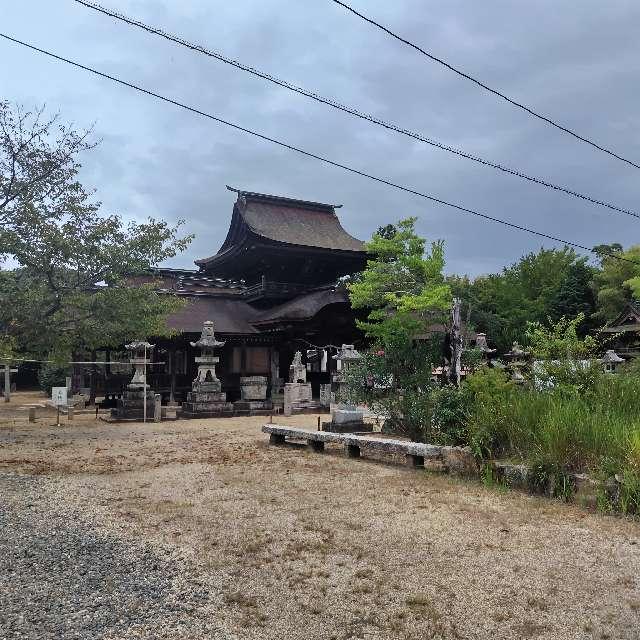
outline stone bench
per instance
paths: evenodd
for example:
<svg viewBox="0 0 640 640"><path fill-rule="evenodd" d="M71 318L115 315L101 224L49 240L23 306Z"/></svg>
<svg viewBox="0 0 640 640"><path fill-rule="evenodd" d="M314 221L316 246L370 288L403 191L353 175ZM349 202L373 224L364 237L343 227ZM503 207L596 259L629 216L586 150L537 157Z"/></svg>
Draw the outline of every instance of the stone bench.
<svg viewBox="0 0 640 640"><path fill-rule="evenodd" d="M415 442L350 434L319 431L313 431L292 427L270 424L262 426L262 431L270 436L270 444L279 445L284 444L287 438L306 440L308 447L316 452L322 452L326 443L339 443L343 445L347 456L354 458L360 457L362 451L376 453L404 455L408 465L414 467L423 467L426 460L438 461L442 463L446 470L465 472L475 470L475 461L469 447L439 446Z"/></svg>

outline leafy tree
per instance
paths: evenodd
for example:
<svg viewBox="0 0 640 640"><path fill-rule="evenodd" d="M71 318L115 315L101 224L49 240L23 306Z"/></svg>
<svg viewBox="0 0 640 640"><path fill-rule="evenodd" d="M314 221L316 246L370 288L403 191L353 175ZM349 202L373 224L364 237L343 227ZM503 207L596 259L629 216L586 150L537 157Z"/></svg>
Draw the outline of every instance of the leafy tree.
<svg viewBox="0 0 640 640"><path fill-rule="evenodd" d="M372 257L358 280L347 284L352 306L356 309L368 309L368 319L358 325L374 343L360 365L351 371L348 383L352 400L362 401L386 415L393 428L415 439L423 439L431 421L432 400L431 395L433 385L431 379L433 364L439 361L437 344L431 339L417 339L425 334L430 323L441 320L451 301L451 292L442 275L444 263L444 248L441 242L432 243L429 252L425 252L425 241L415 234L415 218L410 218L379 230L367 245L367 250Z"/></svg>
<svg viewBox="0 0 640 640"><path fill-rule="evenodd" d="M0 101L0 242L3 231L24 223L23 215L35 210L44 219L60 219L72 207L85 200L86 194L76 177L80 167L78 155L96 145L88 140L90 131L78 132L68 125L60 124L58 114L48 118L44 116L44 107L30 112L19 106L12 107L8 101ZM6 248L2 242L0 253Z"/></svg>
<svg viewBox="0 0 640 640"><path fill-rule="evenodd" d="M556 322L545 325L541 323L528 323L526 331L527 340L533 356L537 358L553 360L580 359L588 357L594 353L597 347L597 341L591 336L580 338L578 332L579 325L584 322L586 316L582 313L573 319L562 318Z"/></svg>
<svg viewBox="0 0 640 640"><path fill-rule="evenodd" d="M413 329L417 332L424 323L421 319L430 314L440 314L449 307L451 298L450 288L444 281L442 270L444 266L444 246L442 242L432 243L430 252L425 254L425 240L415 234L415 217L398 222L395 233L384 236L376 233L366 247L367 252L375 257L367 261L367 266L358 282L347 284L353 309L370 309L367 322L361 322L360 327L370 337L384 341L389 332L396 332L400 326L409 331Z"/></svg>
<svg viewBox="0 0 640 640"><path fill-rule="evenodd" d="M118 215L105 215L76 178L80 167L75 156L90 147L85 135L57 123L57 117L43 121L41 111L31 115L17 108L14 113L5 102L0 107L0 235L3 253L12 257L20 267L10 271L0 271L0 334L13 337L21 350L63 358L88 348L116 346L134 337L167 334L164 317L182 305L177 298L156 293L151 284L136 286L131 277L149 272L152 267L183 250L192 238L178 236L179 225L172 227L165 222L150 219L143 223L125 223ZM59 138L50 141L56 128Z"/></svg>
<svg viewBox="0 0 640 640"><path fill-rule="evenodd" d="M595 270L587 264L586 258L578 256L572 249L566 247L562 249L542 249L536 253L530 253L500 273L481 276L472 281L467 278L453 277L448 279L454 293L464 301L463 316L467 316L476 330L486 332L490 342L503 352L508 350L514 341L524 341L527 322L542 322L549 318L555 321L564 316L574 316L581 312L588 316L594 311L594 298L592 290L592 281ZM583 335L588 331L589 325L585 322L579 329Z"/></svg>
<svg viewBox="0 0 640 640"><path fill-rule="evenodd" d="M601 260L602 270L596 274L594 280L596 291L596 301L597 311L594 317L602 323L613 320L623 309L626 303L633 298L640 298L640 245L635 245L625 251L617 251L618 258L608 255L602 255Z"/></svg>

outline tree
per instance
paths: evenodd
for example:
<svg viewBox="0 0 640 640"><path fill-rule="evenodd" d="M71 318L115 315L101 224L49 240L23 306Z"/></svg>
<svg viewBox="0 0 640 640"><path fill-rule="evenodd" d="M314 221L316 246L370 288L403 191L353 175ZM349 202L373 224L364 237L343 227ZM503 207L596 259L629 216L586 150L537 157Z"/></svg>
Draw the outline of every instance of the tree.
<svg viewBox="0 0 640 640"><path fill-rule="evenodd" d="M78 155L96 145L89 140L90 131L76 131L71 126L60 123L58 114L48 118L44 116L44 107L30 112L19 106L12 107L9 102L0 101L0 241L4 230L22 224L24 214L34 209L42 219L59 219L74 205L84 200L86 195L77 179L79 167Z"/></svg>
<svg viewBox="0 0 640 640"><path fill-rule="evenodd" d="M595 308L591 282L596 271L587 264L586 258L578 256L573 249L565 247L561 249L542 249L536 253L530 253L500 273L481 276L472 281L467 278L453 277L448 279L455 295L464 301L463 317L468 317L475 329L487 333L489 339L501 352L508 351L513 341L524 340L527 322L545 322L550 317L554 322L563 316L572 317L582 312L589 317ZM585 334L590 326L585 323L579 329Z"/></svg>
<svg viewBox="0 0 640 640"><path fill-rule="evenodd" d="M594 278L596 293L596 301L597 311L594 318L603 323L613 320L623 309L626 303L633 298L640 298L640 245L635 245L624 251L619 251L614 255L602 255L601 260L602 269Z"/></svg>
<svg viewBox="0 0 640 640"><path fill-rule="evenodd" d="M192 237L178 237L179 225L172 227L165 222L150 219L143 223L124 223L119 215L104 215L76 178L80 167L75 158L76 153L91 147L84 134L74 132L70 127L58 126L59 136L53 144L49 137L57 117L42 122L42 111L30 116L17 108L14 114L4 102L0 111L0 129L2 133L0 191L3 195L0 212L2 252L16 260L20 267L10 271L0 271L0 334L13 337L21 350L44 355L53 353L62 358L85 349L114 346L136 337L168 334L164 318L182 304L176 297L158 294L151 284L136 287L131 277L147 273L155 265L185 249Z"/></svg>
<svg viewBox="0 0 640 640"><path fill-rule="evenodd" d="M366 246L367 252L375 257L367 261L367 266L359 281L347 284L353 309L370 309L367 322L361 322L359 326L369 337L384 341L390 329L394 331L401 325L408 330L412 328L417 332L424 324L424 318L429 315L439 315L450 306L451 292L442 275L444 264L444 246L442 242L432 242L430 252L425 254L425 240L417 236L414 229L416 218L410 218L399 222L394 231L388 226L384 228L385 235L375 234Z"/></svg>
<svg viewBox="0 0 640 640"><path fill-rule="evenodd" d="M442 242L432 243L429 252L425 253L425 241L414 233L415 217L400 221L397 225L381 228L367 245L367 250L372 256L359 278L348 284L352 308L369 310L367 320L358 325L373 342L372 348L350 374L348 385L352 400L362 401L385 414L389 422L395 429L415 439L424 439L430 420L433 365L439 361L437 344L424 338L430 323L442 321L451 301L451 292L443 277L444 249Z"/></svg>

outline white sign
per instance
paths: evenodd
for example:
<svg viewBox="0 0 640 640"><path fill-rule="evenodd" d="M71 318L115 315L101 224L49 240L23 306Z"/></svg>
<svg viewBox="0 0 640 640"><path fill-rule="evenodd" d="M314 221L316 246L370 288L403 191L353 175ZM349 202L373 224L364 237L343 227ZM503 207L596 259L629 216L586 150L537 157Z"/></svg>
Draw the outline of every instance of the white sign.
<svg viewBox="0 0 640 640"><path fill-rule="evenodd" d="M52 402L54 406L67 406L67 387L52 387Z"/></svg>

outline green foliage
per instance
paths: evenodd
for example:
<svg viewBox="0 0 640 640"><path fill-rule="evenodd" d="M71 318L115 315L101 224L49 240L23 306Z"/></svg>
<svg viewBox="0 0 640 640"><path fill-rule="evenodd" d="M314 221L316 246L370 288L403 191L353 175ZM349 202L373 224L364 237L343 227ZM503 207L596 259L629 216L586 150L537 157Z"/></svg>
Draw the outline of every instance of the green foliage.
<svg viewBox="0 0 640 640"><path fill-rule="evenodd" d="M435 386L431 379L431 373L439 345L434 341L422 341L415 343L407 339L404 331L388 334L387 349L376 347L364 353L361 361L352 365L345 374L345 391L343 400L356 404L364 404L377 413L384 415L388 426L414 440L425 441L429 437L433 404L433 394Z"/></svg>
<svg viewBox="0 0 640 640"><path fill-rule="evenodd" d="M574 317L583 312L588 318L594 310L594 297L591 284L595 271L592 267L586 264L586 258L579 257L572 249L566 247L560 250L545 249L527 255L501 273L481 276L473 280L463 277L454 276L447 278L454 295L463 300L463 316L468 315L475 330L486 332L490 341L501 352L507 352L514 341L524 342L526 322L545 322L549 317L553 323L564 316ZM578 330L582 336L592 327L586 321Z"/></svg>
<svg viewBox="0 0 640 640"><path fill-rule="evenodd" d="M368 320L358 325L373 341L373 346L358 366L352 368L347 381L348 393L352 402L366 403L373 409L385 415L393 429L414 439L423 440L432 434L433 393L434 387L431 377L433 366L441 360L439 339L430 340L416 339L427 332L427 324L441 319L451 300L450 290L442 274L444 263L444 248L441 242L432 243L430 252L425 254L425 241L415 234L415 217L379 229L366 247L372 258L368 260L366 269L356 278L347 284L353 309L368 309Z"/></svg>
<svg viewBox="0 0 640 640"><path fill-rule="evenodd" d="M546 326L538 322L527 322L526 337L528 346L533 356L540 359L584 359L594 354L597 347L597 342L591 335L581 338L578 334L578 327L583 323L585 318L584 314L580 313L576 318L572 319L563 317L554 323L550 319L550 324Z"/></svg>
<svg viewBox="0 0 640 640"><path fill-rule="evenodd" d="M624 251L615 251L616 255L627 260L617 259L608 255L602 255L601 260L602 270L595 276L594 281L597 292L597 307L596 318L602 323L613 320L623 309L626 303L634 297L640 297L640 264L635 264L631 261L640 262L640 245L635 245Z"/></svg>
<svg viewBox="0 0 640 640"><path fill-rule="evenodd" d="M41 218L59 219L87 196L77 180L79 167L78 154L95 146L88 141L89 131L77 132L72 127L60 123L58 114L48 118L44 114L44 108L28 111L18 105L13 106L6 101L0 101L0 245L4 254L7 247L4 232L24 224L24 216L35 209Z"/></svg>
<svg viewBox="0 0 640 640"><path fill-rule="evenodd" d="M400 221L396 226L389 226L374 235L366 248L372 256L358 281L347 284L353 309L369 309L368 322L360 322L360 328L369 336L384 343L391 334L396 335L401 324L404 332L417 332L424 323L419 320L426 315L440 314L449 307L451 299L450 287L444 282L442 271L444 264L444 247L442 242L432 243L430 252L425 254L425 241L415 234L415 217Z"/></svg>
<svg viewBox="0 0 640 640"><path fill-rule="evenodd" d="M47 396L51 395L52 387L57 386L64 387L66 384L66 378L71 375L71 369L69 366L65 366L54 363L44 363L41 367L38 373L38 381L41 389L45 392Z"/></svg>
<svg viewBox="0 0 640 640"><path fill-rule="evenodd" d="M142 223L125 223L119 215L105 215L76 178L80 167L76 155L92 146L86 142L87 133L75 133L71 127L57 126L58 138L53 135L57 118L43 121L41 111L31 115L0 102L0 229L3 251L20 265L16 270L0 272L0 331L15 338L19 350L40 355L68 354L98 347L116 346L136 337L169 334L163 318L183 304L173 296L159 296L151 286L133 286L132 277L148 273L153 266L185 249L192 238L178 236L181 221L175 226L152 219Z"/></svg>
<svg viewBox="0 0 640 640"><path fill-rule="evenodd" d="M453 385L447 385L434 390L432 396L431 422L428 437L428 442L457 446L466 445L468 441L468 435L466 426L471 409L471 396L464 387L458 388Z"/></svg>
<svg viewBox="0 0 640 640"><path fill-rule="evenodd" d="M563 384L544 391L511 385L502 372L495 370L482 370L468 377L467 388L473 400L467 424L469 442L475 451L485 458L500 456L525 461L533 467L532 488L566 499L573 490L569 474L577 472L587 472L607 478L617 475L621 480L617 495L607 498L616 509L637 513L640 482L640 396L637 392L640 376L633 370L613 375L592 370L590 379L578 393L568 393ZM606 506L606 496L602 495L601 506Z"/></svg>
<svg viewBox="0 0 640 640"><path fill-rule="evenodd" d="M0 335L0 365L9 360L7 359L14 357L16 353L16 341L13 336L5 335Z"/></svg>

